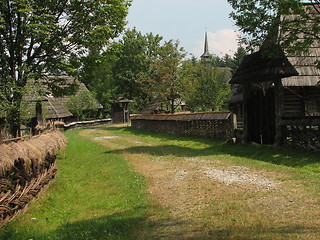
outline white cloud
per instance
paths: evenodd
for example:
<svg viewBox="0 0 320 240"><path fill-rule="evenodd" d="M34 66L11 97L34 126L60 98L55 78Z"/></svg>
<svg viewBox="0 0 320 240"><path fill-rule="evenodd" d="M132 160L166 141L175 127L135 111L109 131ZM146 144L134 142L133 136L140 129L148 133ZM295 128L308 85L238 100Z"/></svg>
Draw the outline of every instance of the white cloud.
<svg viewBox="0 0 320 240"><path fill-rule="evenodd" d="M232 55L236 51L238 47L238 43L239 33L232 29L223 29L216 32L208 32L208 38L209 52L216 55L220 56L224 56L226 54ZM196 44L197 44L197 46L193 51L192 53L197 57L199 57L203 54L204 50L204 39L202 40L198 40Z"/></svg>

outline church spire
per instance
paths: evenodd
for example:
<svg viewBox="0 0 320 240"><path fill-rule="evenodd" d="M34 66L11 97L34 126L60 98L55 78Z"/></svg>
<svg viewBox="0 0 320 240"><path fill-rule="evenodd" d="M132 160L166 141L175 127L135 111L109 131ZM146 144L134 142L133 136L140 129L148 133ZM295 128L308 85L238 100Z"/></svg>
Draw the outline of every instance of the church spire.
<svg viewBox="0 0 320 240"><path fill-rule="evenodd" d="M200 57L201 59L204 63L206 66L210 65L210 56L208 44L207 32L206 31L205 36L204 52Z"/></svg>

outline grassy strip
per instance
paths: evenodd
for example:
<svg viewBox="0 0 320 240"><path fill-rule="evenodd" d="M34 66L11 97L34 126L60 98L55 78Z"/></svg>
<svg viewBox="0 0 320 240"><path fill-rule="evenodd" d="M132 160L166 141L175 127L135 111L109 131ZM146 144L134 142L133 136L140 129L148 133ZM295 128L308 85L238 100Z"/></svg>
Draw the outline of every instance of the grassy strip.
<svg viewBox="0 0 320 240"><path fill-rule="evenodd" d="M107 148L77 135L79 131L70 131L66 133L69 142L66 150L60 154L58 161L58 172L57 179L44 196L31 205L27 213L0 230L0 239L78 239L136 239L145 222L147 216L148 202L146 197L144 180L134 172L123 157L117 154L108 153Z"/></svg>
<svg viewBox="0 0 320 240"><path fill-rule="evenodd" d="M209 195L212 201L210 206L196 212L195 223L201 225L202 234L197 234L195 239L273 239L318 239L320 222L319 223L320 210L319 206L320 200L320 154L298 150L255 144L242 145L240 144L234 145L208 138L179 136L175 135L161 134L139 131L131 128L107 129L107 134L121 137L108 140L108 144L112 143L121 145L121 148L113 153L123 153L134 156L147 157L152 161L161 161L178 165L186 159L193 159L198 160L200 165L201 160L212 161L225 166L242 166L248 168L257 173L265 174L280 183L280 189L273 191L248 191L240 186L213 185L209 181L207 191L203 190L199 196ZM190 188L185 194L191 193L195 184L191 183ZM198 204L194 201L187 211ZM195 190L193 195L198 194Z"/></svg>

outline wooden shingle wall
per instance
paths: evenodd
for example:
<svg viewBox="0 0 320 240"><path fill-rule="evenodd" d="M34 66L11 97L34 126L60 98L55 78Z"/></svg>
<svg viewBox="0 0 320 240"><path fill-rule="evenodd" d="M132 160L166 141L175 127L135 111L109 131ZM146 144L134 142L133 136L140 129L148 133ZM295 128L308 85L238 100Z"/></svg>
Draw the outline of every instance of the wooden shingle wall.
<svg viewBox="0 0 320 240"><path fill-rule="evenodd" d="M236 122L235 115L230 112L210 112L206 113L166 114L143 115L139 115L131 116L131 123L133 128L142 129L150 131L167 133L174 134L213 137L211 138L226 140L234 137L234 131L236 128Z"/></svg>

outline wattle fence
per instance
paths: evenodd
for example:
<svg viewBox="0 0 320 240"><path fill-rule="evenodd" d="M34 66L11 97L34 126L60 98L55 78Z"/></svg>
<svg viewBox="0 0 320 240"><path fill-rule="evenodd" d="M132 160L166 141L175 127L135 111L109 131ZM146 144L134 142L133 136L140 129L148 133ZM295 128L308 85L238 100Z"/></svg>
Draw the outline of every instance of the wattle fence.
<svg viewBox="0 0 320 240"><path fill-rule="evenodd" d="M222 112L212 112L190 113L166 114L135 115L130 115L131 121L131 127L138 129L142 129L157 132L163 132L167 133L176 134L211 137L217 139L226 140L234 138L235 130L237 126L236 117L233 113L226 111Z"/></svg>
<svg viewBox="0 0 320 240"><path fill-rule="evenodd" d="M34 198L53 180L56 174L56 155L58 150L65 147L66 139L62 133L58 131L50 131L23 141L9 143L0 145L0 223L0 227L18 215L28 204Z"/></svg>

